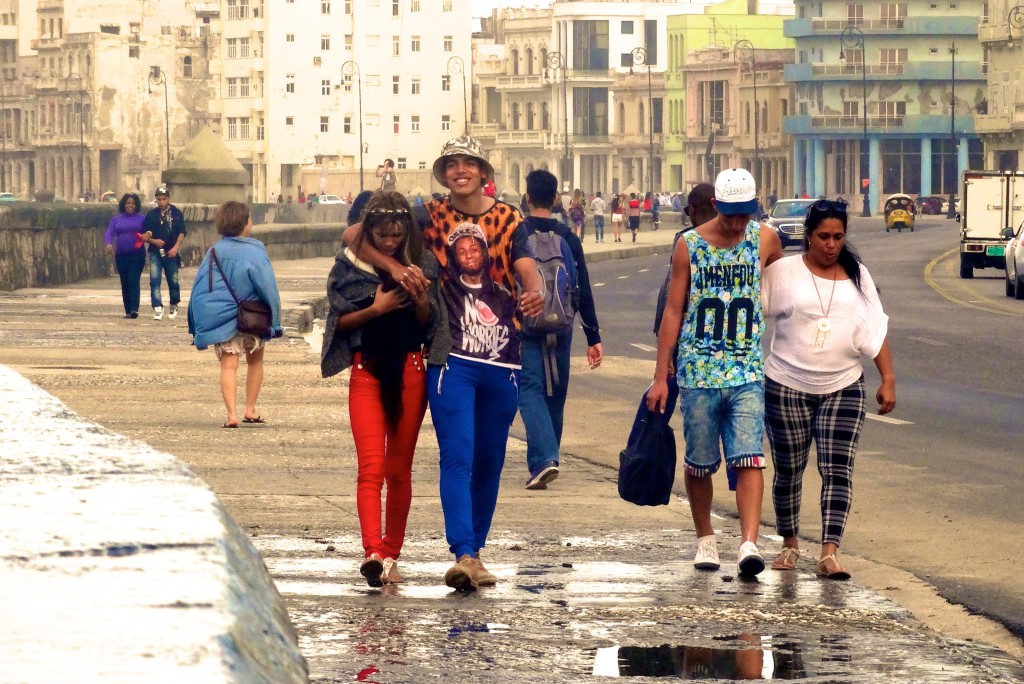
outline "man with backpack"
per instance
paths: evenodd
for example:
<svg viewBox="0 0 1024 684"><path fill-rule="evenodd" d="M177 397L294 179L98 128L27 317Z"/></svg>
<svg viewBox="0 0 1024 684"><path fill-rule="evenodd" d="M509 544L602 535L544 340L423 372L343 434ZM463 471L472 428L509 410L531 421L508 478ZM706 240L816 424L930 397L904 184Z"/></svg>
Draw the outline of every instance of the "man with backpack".
<svg viewBox="0 0 1024 684"><path fill-rule="evenodd" d="M551 208L558 194L558 183L554 175L544 170L534 170L526 177L526 200L531 213L523 222L544 283L544 311L540 316L523 318L519 408L527 434L527 463L530 473L526 489L543 489L559 475L559 454L568 384L573 322L578 310L588 346L587 357L591 370L600 367L603 357L598 321L581 241L566 225L552 217Z"/></svg>

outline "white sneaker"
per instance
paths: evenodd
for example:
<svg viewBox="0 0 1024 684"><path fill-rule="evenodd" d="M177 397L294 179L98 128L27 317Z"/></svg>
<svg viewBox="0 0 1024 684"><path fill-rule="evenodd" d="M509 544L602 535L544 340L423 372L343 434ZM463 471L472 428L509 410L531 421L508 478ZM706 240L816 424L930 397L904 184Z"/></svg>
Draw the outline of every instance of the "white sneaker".
<svg viewBox="0 0 1024 684"><path fill-rule="evenodd" d="M178 314L178 306L171 304L168 313L168 319L175 319Z"/></svg>
<svg viewBox="0 0 1024 684"><path fill-rule="evenodd" d="M698 545L696 555L693 563L695 568L701 570L718 570L720 566L720 561L717 549L717 543L715 535L709 535L707 536L698 538Z"/></svg>
<svg viewBox="0 0 1024 684"><path fill-rule="evenodd" d="M742 543L739 548L738 559L738 573L742 576L752 577L761 573L765 567L765 563L756 546L753 542L746 541Z"/></svg>
<svg viewBox="0 0 1024 684"><path fill-rule="evenodd" d="M162 320L164 316L163 308L162 306L158 306L154 308L154 320Z"/></svg>

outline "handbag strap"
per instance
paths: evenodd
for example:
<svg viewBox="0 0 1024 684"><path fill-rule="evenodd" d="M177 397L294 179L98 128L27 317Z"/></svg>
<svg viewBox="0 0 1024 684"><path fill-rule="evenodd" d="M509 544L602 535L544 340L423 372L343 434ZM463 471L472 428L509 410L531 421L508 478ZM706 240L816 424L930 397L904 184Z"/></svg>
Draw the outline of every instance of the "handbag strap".
<svg viewBox="0 0 1024 684"><path fill-rule="evenodd" d="M220 274L229 292L237 305L240 305L240 301L234 292L220 265L216 255L215 249L211 246L210 250L212 262L216 267ZM212 267L209 273L210 289L212 292L212 280L213 278Z"/></svg>

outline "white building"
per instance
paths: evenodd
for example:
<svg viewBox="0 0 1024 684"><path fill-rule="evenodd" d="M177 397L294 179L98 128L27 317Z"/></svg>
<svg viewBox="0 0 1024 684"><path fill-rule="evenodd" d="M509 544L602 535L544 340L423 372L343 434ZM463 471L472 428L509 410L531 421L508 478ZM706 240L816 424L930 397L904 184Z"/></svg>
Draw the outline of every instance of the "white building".
<svg viewBox="0 0 1024 684"><path fill-rule="evenodd" d="M220 83L219 112L222 138L252 175L254 201L268 201L278 194L296 199L300 191L347 194L380 186L374 170L386 157L396 161L400 191L429 190L429 168L446 140L465 132L469 82L471 22L470 0L270 0L254 5L252 0L221 0L218 54L211 67Z"/></svg>

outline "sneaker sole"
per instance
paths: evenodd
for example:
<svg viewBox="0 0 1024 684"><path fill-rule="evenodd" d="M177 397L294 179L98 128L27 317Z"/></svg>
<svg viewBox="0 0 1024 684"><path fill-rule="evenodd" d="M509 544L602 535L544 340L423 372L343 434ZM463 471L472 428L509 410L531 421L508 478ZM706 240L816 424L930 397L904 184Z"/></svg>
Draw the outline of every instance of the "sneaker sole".
<svg viewBox="0 0 1024 684"><path fill-rule="evenodd" d="M751 556L744 559L738 563L738 571L740 575L749 577L756 576L765 570L765 563L763 559L757 556Z"/></svg>
<svg viewBox="0 0 1024 684"><path fill-rule="evenodd" d="M701 562L694 562L694 568L700 570L707 570L714 571L720 569L720 563L716 563L707 561Z"/></svg>
<svg viewBox="0 0 1024 684"><path fill-rule="evenodd" d="M526 486L527 490L547 489L547 484L558 478L560 472L555 469L544 471L534 480L531 480Z"/></svg>

